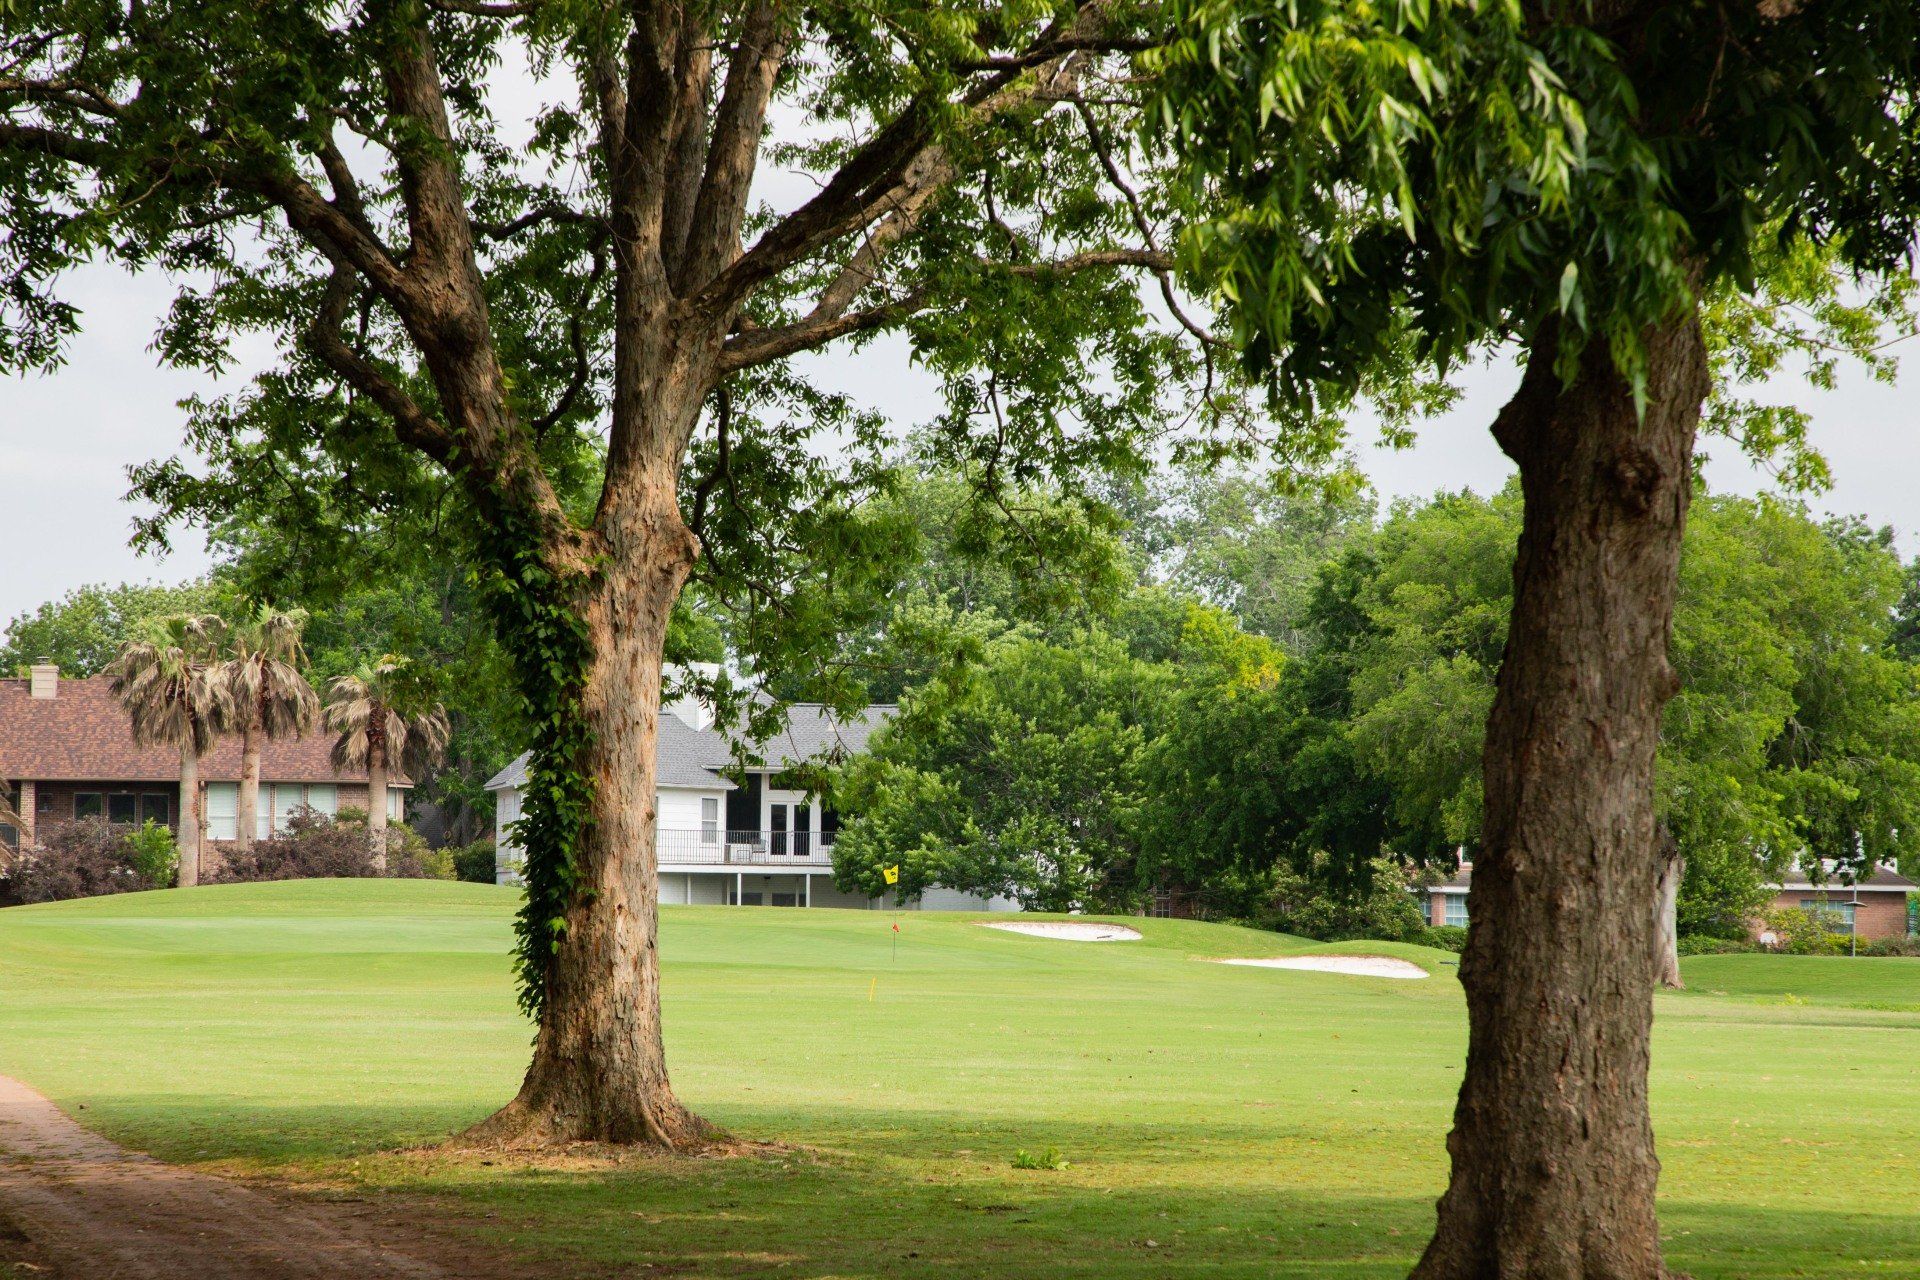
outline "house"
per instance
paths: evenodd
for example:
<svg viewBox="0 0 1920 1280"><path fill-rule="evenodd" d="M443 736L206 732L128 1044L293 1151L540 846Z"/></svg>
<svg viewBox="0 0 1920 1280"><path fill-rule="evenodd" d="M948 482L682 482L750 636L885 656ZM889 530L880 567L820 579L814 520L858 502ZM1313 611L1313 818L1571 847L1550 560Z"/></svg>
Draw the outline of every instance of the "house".
<svg viewBox="0 0 1920 1280"><path fill-rule="evenodd" d="M657 840L660 903L865 908L886 905L911 909L1014 910L1015 902L935 887L913 901L898 903L844 893L833 884L833 849L838 828L837 814L786 776L798 764L840 760L860 750L895 708L872 705L859 717L841 721L816 703L793 706L785 732L761 747L766 764L745 769L738 785L729 778L735 753L699 700L685 696L662 707L657 746ZM486 784L496 799L496 877L499 883L518 883L521 854L507 833L520 816L529 758L523 754Z"/></svg>
<svg viewBox="0 0 1920 1280"><path fill-rule="evenodd" d="M34 841L53 826L95 816L130 825L151 820L178 831L180 761L177 747L136 745L127 712L113 695L106 677L63 678L55 664L37 664L26 679L0 679L0 782L24 829L0 825L0 840L9 850ZM336 771L330 760L331 737L317 731L298 739L264 743L258 832L262 837L284 828L294 811L304 806L331 816L343 807L367 808L369 794L365 770ZM210 840L234 839L241 751L238 737L224 737L201 762L204 827ZM389 813L397 818L404 809L405 782L389 789ZM203 853L206 871L218 855L210 845Z"/></svg>
<svg viewBox="0 0 1920 1280"><path fill-rule="evenodd" d="M1772 887L1774 896L1767 909L1799 908L1824 915L1829 929L1865 940L1908 937L1910 930L1909 895L1920 893L1920 884L1885 866L1875 866L1869 874L1851 882L1831 869L1818 885L1801 872Z"/></svg>
<svg viewBox="0 0 1920 1280"><path fill-rule="evenodd" d="M1850 934L1863 941L1908 937L1910 929L1909 894L1920 894L1920 885L1888 867L1876 866L1870 874L1855 881L1846 880L1845 873L1829 869L1829 876L1817 885L1800 873L1769 887L1774 895L1767 909L1796 908L1823 911L1833 931ZM1427 888L1427 918L1432 926L1466 926L1473 864L1464 860L1451 876ZM1750 924L1756 940L1763 930L1757 919Z"/></svg>

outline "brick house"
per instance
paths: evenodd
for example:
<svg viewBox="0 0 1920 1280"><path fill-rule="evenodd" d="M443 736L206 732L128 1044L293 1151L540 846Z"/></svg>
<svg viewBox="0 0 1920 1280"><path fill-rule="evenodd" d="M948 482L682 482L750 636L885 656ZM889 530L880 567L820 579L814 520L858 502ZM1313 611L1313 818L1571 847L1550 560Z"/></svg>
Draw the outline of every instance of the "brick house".
<svg viewBox="0 0 1920 1280"><path fill-rule="evenodd" d="M1882 865L1855 883L1844 882L1838 872L1816 885L1800 874L1769 887L1775 892L1767 910L1794 908L1825 911L1830 928L1839 933L1849 933L1863 941L1909 936L1909 894L1920 894L1920 884ZM1463 861L1451 876L1425 889L1429 924L1464 926L1467 922L1473 863ZM1751 921L1752 935L1758 940L1763 930L1760 920Z"/></svg>
<svg viewBox="0 0 1920 1280"><path fill-rule="evenodd" d="M31 842L51 826L99 815L117 823L135 824L150 819L179 831L179 750L170 746L140 746L133 741L128 714L112 694L106 677L62 678L56 665L33 666L28 679L0 679L0 785L25 826L21 830L0 823L0 855ZM283 828L295 810L305 806L330 815L345 807L367 808L369 794L365 770L336 771L330 761L331 736L318 730L299 739L264 743L258 834L263 837ZM203 814L210 841L234 839L241 751L237 735L224 738L202 759ZM396 819L404 808L405 780L389 789L389 811ZM210 845L202 856L210 863L217 856Z"/></svg>
<svg viewBox="0 0 1920 1280"><path fill-rule="evenodd" d="M1825 913L1829 928L1838 933L1850 933L1862 940L1907 937L1910 925L1908 894L1920 893L1920 884L1882 865L1854 883L1843 883L1837 874L1816 885L1799 873L1778 885L1768 910L1796 908Z"/></svg>

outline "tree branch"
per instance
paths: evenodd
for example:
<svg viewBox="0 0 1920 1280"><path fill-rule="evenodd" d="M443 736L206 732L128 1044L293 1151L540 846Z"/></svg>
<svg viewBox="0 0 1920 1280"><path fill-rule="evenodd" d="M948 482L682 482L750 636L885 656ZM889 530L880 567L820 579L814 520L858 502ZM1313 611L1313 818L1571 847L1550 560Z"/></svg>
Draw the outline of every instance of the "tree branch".
<svg viewBox="0 0 1920 1280"><path fill-rule="evenodd" d="M428 7L441 12L496 18L509 18L529 15L538 9L538 0L427 0Z"/></svg>
<svg viewBox="0 0 1920 1280"><path fill-rule="evenodd" d="M355 297L354 274L344 261L336 258L317 314L307 333L310 347L320 359L350 385L376 403L392 418L398 437L451 471L456 446L450 430L426 412L409 394L343 338L340 330Z"/></svg>
<svg viewBox="0 0 1920 1280"><path fill-rule="evenodd" d="M945 164L944 149L933 139L941 104L919 95L841 166L819 193L768 229L753 246L702 286L692 301L695 309L716 317L731 312L758 286L822 246L899 208L902 186L919 187L925 180L924 170ZM997 69L958 100L976 121L1058 92L1046 67L1076 56L1073 46L1094 39L1104 24L1108 0L1085 0L1068 24L1050 26L1022 56L1023 66Z"/></svg>
<svg viewBox="0 0 1920 1280"><path fill-rule="evenodd" d="M779 30L779 12L772 0L760 0L746 16L728 61L727 74L691 215L690 227L701 229L699 243L689 243L685 261L676 273L676 282L703 281L730 257L738 257L740 230L772 91L789 44Z"/></svg>
<svg viewBox="0 0 1920 1280"><path fill-rule="evenodd" d="M725 374L819 347L834 339L894 324L932 304L938 296L930 286L922 286L886 302L856 311L816 318L815 313L791 325L749 330L733 337L724 348L718 369ZM1089 251L1042 263L1024 264L979 263L982 268L1029 280L1092 270L1137 267L1159 272L1172 269L1173 255L1154 249L1127 248Z"/></svg>

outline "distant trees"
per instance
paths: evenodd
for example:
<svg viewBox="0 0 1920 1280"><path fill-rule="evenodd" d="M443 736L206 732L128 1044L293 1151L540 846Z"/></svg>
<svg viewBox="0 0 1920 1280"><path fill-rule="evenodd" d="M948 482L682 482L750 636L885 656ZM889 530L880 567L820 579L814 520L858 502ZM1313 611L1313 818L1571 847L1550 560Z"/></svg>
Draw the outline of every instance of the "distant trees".
<svg viewBox="0 0 1920 1280"><path fill-rule="evenodd" d="M337 736L331 755L337 768L366 768L369 781L368 841L373 850L376 869L384 869L389 812L389 778L394 767L414 778L439 761L447 745L448 723L444 708L434 696L431 679L419 665L404 658L388 654L332 681L324 711L326 728Z"/></svg>
<svg viewBox="0 0 1920 1280"><path fill-rule="evenodd" d="M222 666L220 648L227 628L220 618L210 615L167 618L152 625L150 637L127 643L107 670L113 691L128 711L135 742L176 747L180 751L179 886L190 887L199 882L204 821L200 806L199 761L235 720L232 691Z"/></svg>
<svg viewBox="0 0 1920 1280"><path fill-rule="evenodd" d="M234 594L224 583L204 579L176 585L134 584L81 586L9 621L0 648L0 671L9 674L42 660L58 664L66 676L87 677L103 673L129 641L136 639L150 622L169 616L219 614L228 611Z"/></svg>
<svg viewBox="0 0 1920 1280"><path fill-rule="evenodd" d="M261 777L261 752L264 741L300 737L314 726L320 702L304 672L305 658L300 636L308 618L304 610L281 610L259 602L227 629L222 674L233 700L235 725L242 742L242 766L237 805L236 843L241 852L249 849L257 832Z"/></svg>

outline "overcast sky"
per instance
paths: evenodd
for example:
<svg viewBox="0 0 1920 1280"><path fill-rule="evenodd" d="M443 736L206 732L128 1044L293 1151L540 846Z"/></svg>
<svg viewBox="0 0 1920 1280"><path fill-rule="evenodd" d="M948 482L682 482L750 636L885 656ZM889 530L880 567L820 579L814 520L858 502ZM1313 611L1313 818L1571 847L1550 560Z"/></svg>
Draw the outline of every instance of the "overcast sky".
<svg viewBox="0 0 1920 1280"><path fill-rule="evenodd" d="M204 376L160 369L148 347L169 293L163 278L132 279L103 268L73 277L67 293L85 309L85 328L64 368L52 374L0 380L0 540L12 550L0 585L0 622L86 582L179 581L202 573L210 559L198 536L184 532L168 557L136 557L127 544L136 509L125 501L126 466L180 450L180 398L222 389ZM1920 417L1919 366L1899 386L1886 388L1855 373L1829 394L1795 379L1770 386L1766 398L1805 405L1816 416L1816 442L1832 463L1835 489L1815 502L1824 511L1857 513L1897 529L1908 555L1920 551ZM1417 496L1464 487L1485 493L1502 485L1511 470L1487 434L1487 425L1518 376L1505 365L1472 372L1465 401L1446 417L1423 424L1416 447L1399 453L1376 448L1364 427L1355 438L1360 462L1384 497ZM830 359L830 379L905 422L929 417L935 403L928 381L906 364L904 346L897 343ZM1768 484L1726 441L1711 440L1714 487L1754 493ZM1920 366L1920 349L1907 360Z"/></svg>

